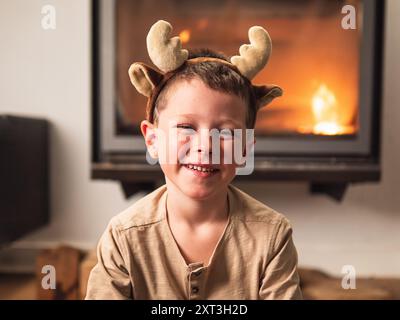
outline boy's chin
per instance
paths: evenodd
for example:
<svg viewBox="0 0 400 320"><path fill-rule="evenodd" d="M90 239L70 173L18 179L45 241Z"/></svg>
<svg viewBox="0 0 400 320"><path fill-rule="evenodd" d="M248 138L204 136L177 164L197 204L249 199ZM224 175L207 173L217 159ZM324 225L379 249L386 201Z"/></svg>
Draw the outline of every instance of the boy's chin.
<svg viewBox="0 0 400 320"><path fill-rule="evenodd" d="M206 200L216 193L222 191L224 187L222 186L217 187L217 186L210 188L205 187L207 186L191 186L187 185L189 186L180 186L181 191L188 197L194 200L203 201L201 200Z"/></svg>
<svg viewBox="0 0 400 320"><path fill-rule="evenodd" d="M209 199L218 194L222 192L226 191L231 180L233 180L234 176L230 179L225 176L219 176L214 179L212 177L209 181L205 181L201 179L188 179L185 175L184 177L180 176L179 178L175 180L176 184L181 191L187 196L194 200L198 200L200 201Z"/></svg>
<svg viewBox="0 0 400 320"><path fill-rule="evenodd" d="M171 179L176 188L180 190L185 196L194 200L202 201L206 200L223 191L227 188L226 184L222 182L216 183L201 183L193 181L189 181L186 179Z"/></svg>

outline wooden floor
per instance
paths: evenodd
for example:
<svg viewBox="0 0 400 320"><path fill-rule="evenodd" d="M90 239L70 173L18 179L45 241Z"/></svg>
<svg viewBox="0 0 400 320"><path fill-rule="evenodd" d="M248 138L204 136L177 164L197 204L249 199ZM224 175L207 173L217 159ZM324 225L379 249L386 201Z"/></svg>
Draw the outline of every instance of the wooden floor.
<svg viewBox="0 0 400 320"><path fill-rule="evenodd" d="M338 278L332 278L320 272L313 270L307 270L299 268L299 272L301 277L303 294L305 299L367 299L396 299L400 300L400 278L392 279L389 278L383 279L362 278L357 280L357 290L343 290L340 286L341 280ZM37 300L37 285L35 276L32 274L4 274L0 273L0 300Z"/></svg>
<svg viewBox="0 0 400 320"><path fill-rule="evenodd" d="M0 274L0 300L36 300L36 287L35 276L30 274Z"/></svg>

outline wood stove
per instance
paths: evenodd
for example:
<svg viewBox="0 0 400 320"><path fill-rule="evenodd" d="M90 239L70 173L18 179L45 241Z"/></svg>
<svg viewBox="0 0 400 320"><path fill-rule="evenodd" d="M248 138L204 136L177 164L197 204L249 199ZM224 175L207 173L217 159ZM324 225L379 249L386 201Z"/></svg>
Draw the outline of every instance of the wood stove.
<svg viewBox="0 0 400 320"><path fill-rule="evenodd" d="M276 180L309 181L313 192L325 192L337 199L341 199L348 183L380 180L379 156L383 22L384 1L372 0L333 1L329 0L248 0L203 1L105 0L93 3L93 154L92 177L96 179L114 179L122 182L127 195L142 189L150 189L163 177L160 168L146 163L144 142L139 129L140 121L145 118L146 100L135 91L129 81L127 70L133 61L143 61L151 65L145 43L146 34L153 23L160 19L170 21L186 49L207 47L231 55L236 55L240 44L248 43L247 32L250 26L261 25L269 31L273 41L273 53L267 66L255 79L255 83L276 83L284 89L284 95L258 114L256 126L255 172L249 176L237 176L237 180ZM354 9L355 28L344 28L343 23L349 7Z"/></svg>

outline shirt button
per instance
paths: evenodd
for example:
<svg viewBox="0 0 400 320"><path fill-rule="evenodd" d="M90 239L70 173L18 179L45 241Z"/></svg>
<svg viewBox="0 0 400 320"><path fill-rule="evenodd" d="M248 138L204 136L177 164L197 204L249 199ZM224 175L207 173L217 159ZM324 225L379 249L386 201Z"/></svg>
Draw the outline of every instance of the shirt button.
<svg viewBox="0 0 400 320"><path fill-rule="evenodd" d="M192 293L194 294L198 293L199 289L198 287L192 287Z"/></svg>
<svg viewBox="0 0 400 320"><path fill-rule="evenodd" d="M199 275L203 272L201 270L197 270L199 271L193 272L194 277L195 276L196 277L201 276Z"/></svg>

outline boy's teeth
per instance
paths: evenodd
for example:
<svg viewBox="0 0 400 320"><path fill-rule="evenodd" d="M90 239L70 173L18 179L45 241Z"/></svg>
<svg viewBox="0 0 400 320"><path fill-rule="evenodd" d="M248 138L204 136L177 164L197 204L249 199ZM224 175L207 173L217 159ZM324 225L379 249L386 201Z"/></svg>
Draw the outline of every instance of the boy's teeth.
<svg viewBox="0 0 400 320"><path fill-rule="evenodd" d="M189 165L187 166L191 169L197 170L203 172L212 172L216 170L214 169L208 169L200 167L200 166Z"/></svg>

